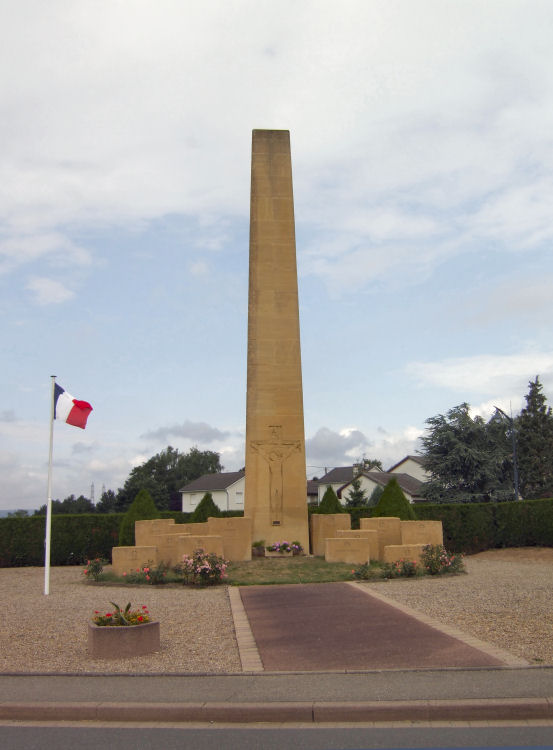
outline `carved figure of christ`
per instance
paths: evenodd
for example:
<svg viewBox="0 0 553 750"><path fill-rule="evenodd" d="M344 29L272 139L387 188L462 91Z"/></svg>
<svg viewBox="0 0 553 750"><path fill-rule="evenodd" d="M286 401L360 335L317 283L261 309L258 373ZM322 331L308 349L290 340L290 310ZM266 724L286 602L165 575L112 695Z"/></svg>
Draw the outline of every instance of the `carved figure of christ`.
<svg viewBox="0 0 553 750"><path fill-rule="evenodd" d="M283 499L283 465L286 459L295 452L300 451L301 447L300 441L286 441L282 439L282 425L272 425L270 429L272 434L270 440L259 440L251 442L251 447L259 453L268 463L270 479L270 509L272 524L279 525L282 519Z"/></svg>

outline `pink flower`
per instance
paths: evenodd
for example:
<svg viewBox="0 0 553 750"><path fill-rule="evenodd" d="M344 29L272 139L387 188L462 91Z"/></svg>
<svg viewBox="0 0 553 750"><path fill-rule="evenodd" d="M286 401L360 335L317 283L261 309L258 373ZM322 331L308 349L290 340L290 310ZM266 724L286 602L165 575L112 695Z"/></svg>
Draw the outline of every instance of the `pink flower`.
<svg viewBox="0 0 553 750"><path fill-rule="evenodd" d="M124 572L123 575L123 577L126 577L127 576L127 572Z"/></svg>
<svg viewBox="0 0 553 750"><path fill-rule="evenodd" d="M147 608L146 604L145 606L144 604L142 607L143 610L146 610Z"/></svg>

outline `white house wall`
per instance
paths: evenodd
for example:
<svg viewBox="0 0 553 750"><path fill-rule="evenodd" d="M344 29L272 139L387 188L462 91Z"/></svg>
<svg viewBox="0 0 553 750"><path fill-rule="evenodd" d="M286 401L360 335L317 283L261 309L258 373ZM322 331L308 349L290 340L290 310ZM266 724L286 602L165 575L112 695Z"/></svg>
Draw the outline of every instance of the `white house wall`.
<svg viewBox="0 0 553 750"><path fill-rule="evenodd" d="M428 482L429 476L422 466L417 462L409 458L407 458L397 466L394 469L391 473L405 473L417 479L422 482Z"/></svg>
<svg viewBox="0 0 553 750"><path fill-rule="evenodd" d="M187 492L182 492L182 512L193 512L197 506L207 492L210 492L215 503L221 511L232 510L244 510L244 496L245 478L243 477L237 481L225 490L200 490L191 493Z"/></svg>

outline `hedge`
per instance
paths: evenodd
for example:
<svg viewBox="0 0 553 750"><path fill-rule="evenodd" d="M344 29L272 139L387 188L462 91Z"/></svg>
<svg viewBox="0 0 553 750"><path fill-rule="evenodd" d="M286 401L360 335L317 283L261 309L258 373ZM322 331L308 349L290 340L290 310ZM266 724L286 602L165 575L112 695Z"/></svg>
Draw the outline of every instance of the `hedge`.
<svg viewBox="0 0 553 750"><path fill-rule="evenodd" d="M439 520L443 522L444 544L449 551L456 552L474 553L492 548L535 546L553 547L553 499L544 499L515 502L493 503L417 504L412 506L416 514L418 520ZM356 508L349 510L352 528L359 529L359 518L374 516L374 508Z"/></svg>
<svg viewBox="0 0 553 750"><path fill-rule="evenodd" d="M123 514L53 514L51 534L51 565L79 565L94 557L101 557L111 561L111 548L118 545L118 533ZM45 515L20 518L0 518L0 567L37 566L44 566ZM160 515L164 518L174 518L176 524L189 522L191 514L177 511L162 511ZM222 517L238 516L243 515L242 511L222 512Z"/></svg>

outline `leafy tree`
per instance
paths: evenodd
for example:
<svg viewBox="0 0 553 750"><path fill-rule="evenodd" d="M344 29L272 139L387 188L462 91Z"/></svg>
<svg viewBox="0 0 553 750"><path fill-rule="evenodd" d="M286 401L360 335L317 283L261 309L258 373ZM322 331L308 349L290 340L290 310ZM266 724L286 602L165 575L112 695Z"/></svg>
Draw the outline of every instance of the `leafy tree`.
<svg viewBox="0 0 553 750"><path fill-rule="evenodd" d="M135 542L135 522L139 520L146 520L159 518L160 514L148 490L142 489L138 493L122 519L119 529L119 546L134 546Z"/></svg>
<svg viewBox="0 0 553 750"><path fill-rule="evenodd" d="M74 495L70 495L62 501L58 500L52 500L52 514L72 514L95 513L95 507L91 500L81 495L76 499ZM46 515L47 507L44 503L33 515Z"/></svg>
<svg viewBox="0 0 553 750"><path fill-rule="evenodd" d="M553 496L553 416L551 407L546 406L546 398L542 391L543 387L537 375L535 380L529 382L529 388L526 397L526 404L516 421L516 427L518 434L518 452L520 475L520 487L522 496L526 499L534 499Z"/></svg>
<svg viewBox="0 0 553 750"><path fill-rule="evenodd" d="M126 509L132 500L141 489L148 489L157 507L163 510L170 509L180 509L181 496L178 490L184 485L206 473L214 473L222 471L219 454L211 451L201 451L194 446L187 454L179 453L178 449L168 446L167 448L132 470L123 487L118 493L117 498L118 511Z"/></svg>
<svg viewBox="0 0 553 750"><path fill-rule="evenodd" d="M118 512L118 506L117 497L116 493L111 490L105 490L102 494L96 506L96 512L101 513L113 513Z"/></svg>
<svg viewBox="0 0 553 750"><path fill-rule="evenodd" d="M393 478L387 484L383 491L379 501L372 514L373 517L385 517L389 516L398 517L402 520L416 520L416 515L411 504L408 501L395 478Z"/></svg>
<svg viewBox="0 0 553 750"><path fill-rule="evenodd" d="M209 517L221 517L221 511L214 501L211 492L206 492L202 499L196 507L190 518L190 522L193 523L206 522Z"/></svg>
<svg viewBox="0 0 553 750"><path fill-rule="evenodd" d="M345 512L334 490L329 484L317 509L317 512L321 514L335 514Z"/></svg>
<svg viewBox="0 0 553 750"><path fill-rule="evenodd" d="M351 484L352 488L349 493L346 499L346 505L347 509L354 508L366 507L367 503L366 491L362 489L359 477L356 477Z"/></svg>
<svg viewBox="0 0 553 750"><path fill-rule="evenodd" d="M360 463L361 465L362 471L369 471L378 470L383 471L383 467L381 461L376 459L371 459L363 458Z"/></svg>
<svg viewBox="0 0 553 750"><path fill-rule="evenodd" d="M428 430L422 441L425 467L432 478L422 486L422 495L433 502L463 502L505 498L511 491L512 483L508 476L509 465L508 460L509 453L506 427L495 415L488 424L481 416L471 417L468 404L464 403L452 409L445 415L440 414L427 420Z"/></svg>
<svg viewBox="0 0 553 750"><path fill-rule="evenodd" d="M21 518L30 516L28 510L24 509L19 509L12 512L8 512L8 517Z"/></svg>

